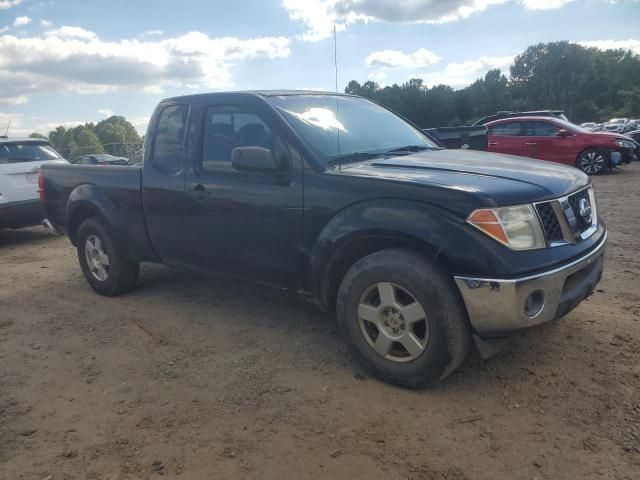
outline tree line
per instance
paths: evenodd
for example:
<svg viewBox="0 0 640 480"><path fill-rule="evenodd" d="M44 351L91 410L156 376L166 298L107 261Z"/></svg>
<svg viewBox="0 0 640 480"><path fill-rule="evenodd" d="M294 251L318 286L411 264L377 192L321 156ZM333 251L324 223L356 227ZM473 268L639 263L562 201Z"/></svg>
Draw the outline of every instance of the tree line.
<svg viewBox="0 0 640 480"><path fill-rule="evenodd" d="M601 50L563 41L533 45L516 57L507 77L500 69L492 70L465 88L458 90L446 85L439 85L428 88L421 79L412 79L400 85L396 84L382 87L371 80L361 84L353 79L347 86L345 92L370 98L394 110L422 128L465 125L485 116L500 111L518 111L552 109L564 110L568 118L575 123L590 121L602 122L614 117L640 118L640 55L624 50Z"/></svg>
<svg viewBox="0 0 640 480"><path fill-rule="evenodd" d="M133 125L122 116L114 115L95 124L93 122L67 129L63 126L59 126L49 133L48 137L35 132L29 135L33 138L44 138L65 158L72 160L82 155L88 154L107 153L116 156L130 158L136 151L142 147L143 139L137 132Z"/></svg>

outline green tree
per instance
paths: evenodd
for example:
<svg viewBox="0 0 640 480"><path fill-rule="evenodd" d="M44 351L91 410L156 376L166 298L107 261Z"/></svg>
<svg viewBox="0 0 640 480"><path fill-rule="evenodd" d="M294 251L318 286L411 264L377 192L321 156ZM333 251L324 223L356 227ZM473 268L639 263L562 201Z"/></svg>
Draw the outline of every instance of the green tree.
<svg viewBox="0 0 640 480"><path fill-rule="evenodd" d="M96 124L94 130L106 152L116 156L128 157L142 146L142 140L132 124L127 121L125 117L114 115Z"/></svg>
<svg viewBox="0 0 640 480"><path fill-rule="evenodd" d="M99 139L96 134L85 126L80 126L72 129L75 146L71 149L69 157L70 159L74 159L81 155L90 154L95 154L104 153L104 149Z"/></svg>
<svg viewBox="0 0 640 480"><path fill-rule="evenodd" d="M47 140L49 139L45 136L37 132L32 132L29 136L29 138L34 138Z"/></svg>

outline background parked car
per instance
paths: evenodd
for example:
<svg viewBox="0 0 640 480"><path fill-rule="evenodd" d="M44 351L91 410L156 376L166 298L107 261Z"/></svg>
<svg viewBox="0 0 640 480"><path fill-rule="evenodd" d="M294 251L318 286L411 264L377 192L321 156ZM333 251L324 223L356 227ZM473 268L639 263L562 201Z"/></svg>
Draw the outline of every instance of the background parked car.
<svg viewBox="0 0 640 480"><path fill-rule="evenodd" d="M0 228L20 228L39 224L44 218L44 209L39 199L38 188L38 176L41 165L48 163L68 163L43 139L0 137Z"/></svg>
<svg viewBox="0 0 640 480"><path fill-rule="evenodd" d="M580 127L584 128L585 130L592 131L597 125L596 123L592 122L585 122L580 124Z"/></svg>
<svg viewBox="0 0 640 480"><path fill-rule="evenodd" d="M569 121L562 110L539 110L537 111L516 112L506 111L501 111L494 115L492 115L482 118L474 123L474 126L485 125L492 121L508 118L537 116L538 117L547 117L558 118L565 121Z"/></svg>
<svg viewBox="0 0 640 480"><path fill-rule="evenodd" d="M574 124L557 118L545 117L522 117L499 120L487 124L489 136L488 141L488 151L516 155L557 162L577 167L588 174L596 174L621 163L629 163L634 156L636 144L627 137L614 133L592 133Z"/></svg>
<svg viewBox="0 0 640 480"><path fill-rule="evenodd" d="M609 132L622 133L626 133L628 127L629 119L625 118L615 118L603 125L603 131Z"/></svg>
<svg viewBox="0 0 640 480"><path fill-rule="evenodd" d="M99 165L103 166L124 165L128 165L128 159L122 157L118 157L107 154L92 154L90 155L84 155L75 159L70 163L80 165Z"/></svg>

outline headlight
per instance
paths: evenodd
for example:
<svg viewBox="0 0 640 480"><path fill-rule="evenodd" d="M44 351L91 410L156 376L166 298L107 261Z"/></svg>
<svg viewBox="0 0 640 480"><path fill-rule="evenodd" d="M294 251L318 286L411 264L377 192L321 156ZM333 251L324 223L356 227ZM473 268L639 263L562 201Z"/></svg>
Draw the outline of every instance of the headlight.
<svg viewBox="0 0 640 480"><path fill-rule="evenodd" d="M635 144L633 142L626 140L616 140L616 143L619 147L624 148L634 149L635 148Z"/></svg>
<svg viewBox="0 0 640 480"><path fill-rule="evenodd" d="M544 235L537 215L532 205L521 205L516 206L476 210L469 216L467 222L501 243L514 250L526 250L546 247Z"/></svg>

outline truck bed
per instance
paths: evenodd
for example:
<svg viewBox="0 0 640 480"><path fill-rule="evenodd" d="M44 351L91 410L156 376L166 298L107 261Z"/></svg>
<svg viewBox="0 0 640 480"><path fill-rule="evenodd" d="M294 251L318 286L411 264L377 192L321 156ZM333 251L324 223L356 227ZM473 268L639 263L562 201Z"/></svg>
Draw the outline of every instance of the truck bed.
<svg viewBox="0 0 640 480"><path fill-rule="evenodd" d="M46 217L56 228L66 233L74 221L74 214L84 208L90 208L86 199L91 198L101 209L103 215L109 215L109 223L120 227L120 235L123 241L127 243L132 255L143 258L153 255L146 231L141 193L142 169L138 166L98 166L57 164L42 166L42 186L47 195L44 201ZM75 238L70 234L71 241L75 243Z"/></svg>

